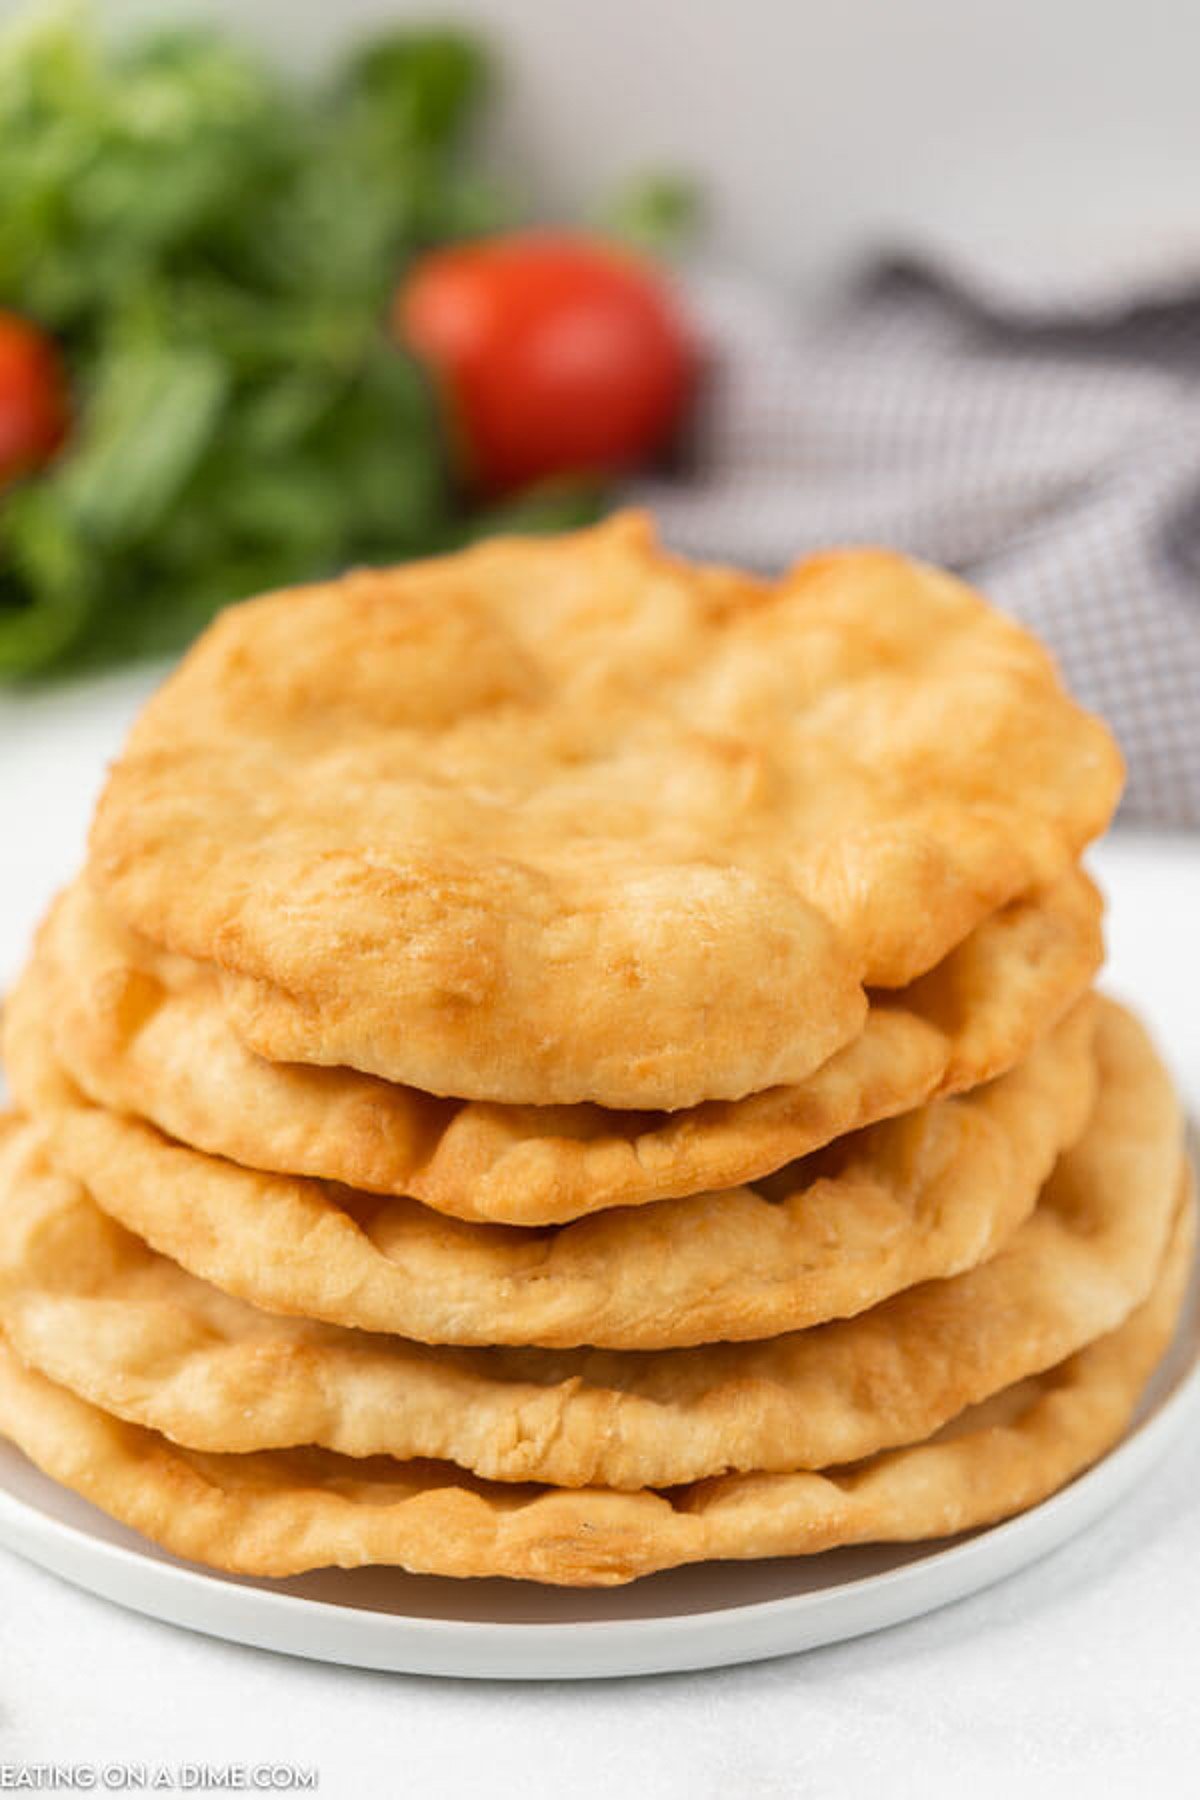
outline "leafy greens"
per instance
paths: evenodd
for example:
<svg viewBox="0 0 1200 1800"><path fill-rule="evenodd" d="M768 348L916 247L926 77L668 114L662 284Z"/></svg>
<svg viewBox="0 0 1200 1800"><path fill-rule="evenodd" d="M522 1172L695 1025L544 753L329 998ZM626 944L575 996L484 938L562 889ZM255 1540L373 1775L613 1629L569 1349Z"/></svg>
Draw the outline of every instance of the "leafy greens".
<svg viewBox="0 0 1200 1800"><path fill-rule="evenodd" d="M480 48L454 31L403 31L362 50L317 92L298 91L241 47L203 30L175 31L114 50L100 42L81 13L68 9L27 24L0 47L0 305L32 317L59 340L71 375L73 430L64 452L38 476L0 495L0 676L171 649L184 642L228 599L345 566L436 551L497 520L466 511L450 476L433 396L420 372L387 335L388 301L408 259L430 244L506 223L512 208L470 155L469 130L489 81ZM586 494L547 495L522 508L522 524L560 526L589 510Z"/></svg>

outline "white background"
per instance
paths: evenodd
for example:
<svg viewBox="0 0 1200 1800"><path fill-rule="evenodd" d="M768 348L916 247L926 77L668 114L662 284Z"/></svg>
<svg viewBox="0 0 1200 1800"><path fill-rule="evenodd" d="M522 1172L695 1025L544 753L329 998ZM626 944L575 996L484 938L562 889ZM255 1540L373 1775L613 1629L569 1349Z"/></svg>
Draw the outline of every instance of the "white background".
<svg viewBox="0 0 1200 1800"><path fill-rule="evenodd" d="M419 0L101 0L97 10L114 24L195 14L222 20L303 68L319 67L332 47L360 30L406 18L473 21L493 39L504 76L493 135L539 200L572 214L606 193L624 173L648 164L676 163L702 175L712 196L715 254L810 285L879 237L917 232L1015 244L1060 263L1108 256L1113 246L1151 243L1176 230L1200 241L1200 110L1195 95L1200 56L1200 7L1191 0ZM21 10L14 0L0 0L0 18Z"/></svg>

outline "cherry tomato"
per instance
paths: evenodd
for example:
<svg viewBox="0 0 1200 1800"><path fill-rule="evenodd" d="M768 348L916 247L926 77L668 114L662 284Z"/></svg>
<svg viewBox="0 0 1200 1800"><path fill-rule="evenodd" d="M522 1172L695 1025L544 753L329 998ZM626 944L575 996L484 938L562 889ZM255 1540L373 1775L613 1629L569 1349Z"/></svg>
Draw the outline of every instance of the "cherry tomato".
<svg viewBox="0 0 1200 1800"><path fill-rule="evenodd" d="M15 313L0 311L0 486L46 463L63 440L68 424L67 388L63 368L55 343L35 325Z"/></svg>
<svg viewBox="0 0 1200 1800"><path fill-rule="evenodd" d="M610 244L576 235L527 233L451 246L421 258L395 296L394 325L399 336L431 369L444 393L467 475L481 488L496 494L556 476L612 473L642 463L664 447L680 421L695 367L683 321L661 277L649 264Z"/></svg>

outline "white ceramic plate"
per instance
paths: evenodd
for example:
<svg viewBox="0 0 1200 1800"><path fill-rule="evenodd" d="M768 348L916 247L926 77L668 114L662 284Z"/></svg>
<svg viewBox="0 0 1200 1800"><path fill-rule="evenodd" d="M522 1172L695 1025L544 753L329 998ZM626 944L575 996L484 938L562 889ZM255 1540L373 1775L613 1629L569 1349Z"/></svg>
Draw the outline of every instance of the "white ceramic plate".
<svg viewBox="0 0 1200 1800"><path fill-rule="evenodd" d="M388 1570L326 1571L276 1584L222 1575L177 1561L47 1479L11 1446L0 1443L0 1542L85 1589L154 1617L230 1640L321 1660L410 1673L517 1679L608 1677L702 1668L777 1656L867 1633L930 1611L987 1586L1044 1555L1092 1523L1139 1481L1182 1429L1200 1417L1200 1294L1195 1283L1184 1321L1126 1440L1099 1465L1040 1506L1010 1522L942 1544L870 1547L765 1563L725 1564L672 1571L616 1590L572 1592L507 1581L458 1582Z"/></svg>
<svg viewBox="0 0 1200 1800"><path fill-rule="evenodd" d="M228 1639L320 1659L394 1670L480 1677L575 1678L690 1669L780 1655L883 1628L965 1596L1032 1562L1085 1528L1139 1481L1187 1423L1200 1423L1200 1303L1195 1303L1127 1441L1095 1469L1045 1504L1011 1523L948 1544L842 1551L812 1559L683 1570L605 1593L565 1593L505 1582L454 1583L382 1571L330 1572L272 1585L211 1574L168 1557L44 1478L14 1450L0 1443L0 1542L80 1586L152 1616ZM0 975L15 971L47 896L75 867L95 788L152 676L140 670L55 692L0 696L0 838L5 844L4 882L0 883ZM1200 896L1200 858L1195 839L1124 832L1099 848L1094 861L1113 896L1108 982L1136 1002L1161 1036L1188 1102L1200 1109L1200 1014L1189 979Z"/></svg>

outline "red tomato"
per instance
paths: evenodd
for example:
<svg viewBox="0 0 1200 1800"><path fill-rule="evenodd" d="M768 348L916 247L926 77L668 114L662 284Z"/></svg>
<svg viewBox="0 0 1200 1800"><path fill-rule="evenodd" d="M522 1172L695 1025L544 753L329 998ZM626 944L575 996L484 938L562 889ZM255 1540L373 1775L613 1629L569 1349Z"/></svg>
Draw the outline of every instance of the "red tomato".
<svg viewBox="0 0 1200 1800"><path fill-rule="evenodd" d="M66 381L58 351L53 341L34 324L12 312L0 312L0 486L42 464L55 452L66 433L68 418Z"/></svg>
<svg viewBox="0 0 1200 1800"><path fill-rule="evenodd" d="M481 487L496 494L552 476L615 472L643 462L664 446L680 420L695 365L687 333L664 283L648 264L608 243L564 234L531 233L476 241L431 252L417 264L395 298L394 323L398 334L433 371L444 391L468 474Z"/></svg>

